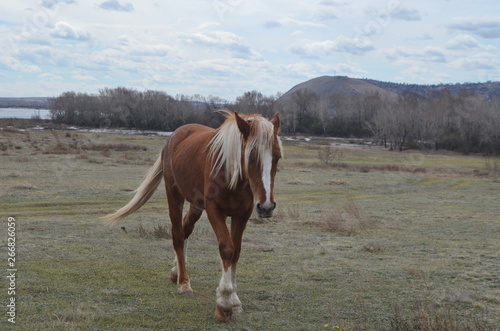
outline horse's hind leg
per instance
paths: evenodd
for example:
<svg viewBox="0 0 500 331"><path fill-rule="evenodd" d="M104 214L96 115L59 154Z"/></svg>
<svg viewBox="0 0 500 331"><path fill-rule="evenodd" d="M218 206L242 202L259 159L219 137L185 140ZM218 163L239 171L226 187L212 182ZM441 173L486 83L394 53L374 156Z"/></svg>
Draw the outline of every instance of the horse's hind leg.
<svg viewBox="0 0 500 331"><path fill-rule="evenodd" d="M196 205L190 204L190 207L187 213L184 218L183 223L183 228L185 236L185 240L187 240L189 236L190 236L194 229L195 224L200 218L202 214L203 210L204 209L194 206Z"/></svg>
<svg viewBox="0 0 500 331"><path fill-rule="evenodd" d="M187 240L189 236L190 236L194 229L195 224L199 219L202 215L203 209L197 207L191 204L189 209L187 213L184 217L182 224L184 233L184 256L186 266L187 264ZM172 282L177 283L178 276L177 256L174 261L174 266L171 271L171 277Z"/></svg>
<svg viewBox="0 0 500 331"><path fill-rule="evenodd" d="M185 246L185 235L182 220L182 215L184 200L180 193L175 188L168 191L167 196L169 211L172 227L172 236L174 249L176 253L177 269L177 277L174 277L174 270L172 270L171 279L177 281L179 293L188 296L192 296L193 292L191 288L189 278L186 267Z"/></svg>

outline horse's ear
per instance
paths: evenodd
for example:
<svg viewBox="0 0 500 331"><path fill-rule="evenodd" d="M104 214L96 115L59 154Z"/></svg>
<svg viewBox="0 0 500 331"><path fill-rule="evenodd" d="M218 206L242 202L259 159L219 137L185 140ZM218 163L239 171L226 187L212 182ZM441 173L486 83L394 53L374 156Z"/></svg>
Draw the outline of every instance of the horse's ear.
<svg viewBox="0 0 500 331"><path fill-rule="evenodd" d="M243 136L245 140L248 138L251 129L249 124L238 115L237 112L234 112L235 118L239 129Z"/></svg>
<svg viewBox="0 0 500 331"><path fill-rule="evenodd" d="M279 133L280 125L280 120L279 113L275 113L271 121L274 127L274 131L277 135Z"/></svg>

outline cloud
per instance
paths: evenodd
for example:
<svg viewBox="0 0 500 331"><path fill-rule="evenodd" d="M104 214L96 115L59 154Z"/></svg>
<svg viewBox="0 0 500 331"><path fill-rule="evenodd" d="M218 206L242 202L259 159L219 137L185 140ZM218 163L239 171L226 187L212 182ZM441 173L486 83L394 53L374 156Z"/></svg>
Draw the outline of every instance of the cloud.
<svg viewBox="0 0 500 331"><path fill-rule="evenodd" d="M38 66L34 65L27 65L23 64L17 59L13 57L3 56L1 57L0 58L0 68L3 68L11 71L22 72L40 72L41 70Z"/></svg>
<svg viewBox="0 0 500 331"><path fill-rule="evenodd" d="M202 77L213 77L215 76L220 77L224 77L233 76L235 73L235 68L229 63L222 63L219 61L202 60L202 61L193 62L189 68L191 72Z"/></svg>
<svg viewBox="0 0 500 331"><path fill-rule="evenodd" d="M319 4L325 6L334 6L336 7L343 6L347 5L345 3L331 0L323 0L322 2L321 0Z"/></svg>
<svg viewBox="0 0 500 331"><path fill-rule="evenodd" d="M418 10L405 7L401 6L396 8L391 11L392 18L401 20L410 21L420 21L421 17L418 11Z"/></svg>
<svg viewBox="0 0 500 331"><path fill-rule="evenodd" d="M283 25L287 24L300 26L303 27L323 28L327 27L325 24L312 22L308 21L298 20L292 18L286 17L288 18L279 19L281 20L277 21Z"/></svg>
<svg viewBox="0 0 500 331"><path fill-rule="evenodd" d="M417 65L413 65L408 68L402 71L404 78L400 79L407 82L409 77L410 78L415 81L419 81L439 83L445 81L449 79L449 75L445 73L432 70L427 67L422 67Z"/></svg>
<svg viewBox="0 0 500 331"><path fill-rule="evenodd" d="M328 74L335 74L348 75L352 77L358 77L366 75L368 72L353 65L344 63L329 64L325 64L315 61L310 63L306 62L293 63L289 64L276 66L272 76L275 77L289 77L295 80L300 79L308 79Z"/></svg>
<svg viewBox="0 0 500 331"><path fill-rule="evenodd" d="M200 32L197 32L186 37L185 39L188 43L203 46L209 47L213 49L228 50L232 53L234 57L257 60L261 60L262 56L245 44L243 38L231 32L219 31L204 31Z"/></svg>
<svg viewBox="0 0 500 331"><path fill-rule="evenodd" d="M129 54L134 56L157 57L164 57L175 52L177 52L176 51L175 47L160 44L154 45L144 44L139 47L137 47L131 48Z"/></svg>
<svg viewBox="0 0 500 331"><path fill-rule="evenodd" d="M493 39L500 38L500 17L484 17L480 18L474 17L464 17L460 18L456 18L452 19L448 26L449 28L474 34L483 38L489 39Z"/></svg>
<svg viewBox="0 0 500 331"><path fill-rule="evenodd" d="M454 38L447 43L446 46L449 49L461 50L468 49L478 48L479 44L477 40L473 37L469 35L461 35Z"/></svg>
<svg viewBox="0 0 500 331"><path fill-rule="evenodd" d="M342 11L342 10L338 8L346 6L344 5L346 4L335 2L337 1L330 1L326 0L320 2L318 7L315 10L315 14L314 12L313 16L315 20L323 21L327 21L337 19L339 18L338 13Z"/></svg>
<svg viewBox="0 0 500 331"><path fill-rule="evenodd" d="M266 28L270 29L275 28L282 27L282 24L280 22L276 21L267 21L262 25Z"/></svg>
<svg viewBox="0 0 500 331"><path fill-rule="evenodd" d="M469 35L460 35L455 37L449 41L445 45L447 49L458 50L482 49L485 50L494 51L498 48L492 45L485 45L481 44L473 37Z"/></svg>
<svg viewBox="0 0 500 331"><path fill-rule="evenodd" d="M429 46L422 49L413 49L398 47L395 48L386 52L386 56L389 60L398 61L404 62L410 60L416 60L424 62L428 62L447 63L447 56L446 52L442 49L438 47L433 47Z"/></svg>
<svg viewBox="0 0 500 331"><path fill-rule="evenodd" d="M60 81L65 80L61 76L50 73L43 73L45 74L38 75L38 77L44 79L42 80L51 81Z"/></svg>
<svg viewBox="0 0 500 331"><path fill-rule="evenodd" d="M473 81L483 77L498 77L500 62L497 54L500 49L500 14L492 10L494 2L489 0L490 5L468 12L459 6L447 6L450 1L434 6L435 12L429 11L428 3L396 0L371 1L319 0L311 2L287 2L283 12L283 4L261 1L226 0L161 2L156 0L140 2L129 0L35 0L31 6L15 1L4 9L6 17L0 27L0 43L4 52L0 56L0 78L7 93L49 95L69 89L94 91L100 83L164 89L172 93L199 93L231 98L253 88L267 94L286 90L301 80L327 74L370 77L388 81L400 75L407 81L434 82L442 72L449 74L448 81ZM30 92L11 83L13 77L30 88ZM263 33L256 36L252 26ZM225 6L215 8L214 3Z"/></svg>
<svg viewBox="0 0 500 331"><path fill-rule="evenodd" d="M466 70L474 71L481 70L485 70L490 71L495 69L498 61L496 56L492 54L486 53L480 53L472 56L468 57L461 58L453 62L454 67Z"/></svg>
<svg viewBox="0 0 500 331"><path fill-rule="evenodd" d="M81 41L90 41L91 37L90 33L78 28L72 26L69 22L60 22L56 23L51 33L51 36L57 38L70 40Z"/></svg>
<svg viewBox="0 0 500 331"><path fill-rule="evenodd" d="M360 74L364 74L368 73L368 72L364 70L346 63L340 63L335 66L337 72L338 71L344 74L353 74L355 75Z"/></svg>
<svg viewBox="0 0 500 331"><path fill-rule="evenodd" d="M331 11L321 10L323 11L318 11L314 16L315 19L322 21L326 21L333 20L338 18L337 14L335 12Z"/></svg>
<svg viewBox="0 0 500 331"><path fill-rule="evenodd" d="M69 51L65 50L61 50L48 46L41 46L37 47L31 47L20 50L19 55L19 59L33 63L39 65L67 66L71 65L76 57L76 54L71 55Z"/></svg>
<svg viewBox="0 0 500 331"><path fill-rule="evenodd" d="M43 7L47 8L52 9L61 3L66 4L76 4L76 1L74 0L42 0L41 5Z"/></svg>
<svg viewBox="0 0 500 331"><path fill-rule="evenodd" d="M383 8L369 6L364 9L365 14L371 16L376 20L373 22L380 26L384 27L390 24L391 20L414 21L421 21L421 15L417 9L410 8L403 6L397 1L395 2L390 2ZM378 30L379 28L375 29Z"/></svg>
<svg viewBox="0 0 500 331"><path fill-rule="evenodd" d="M357 55L362 55L370 51L375 49L372 42L368 39L362 38L350 38L340 35L334 40L328 40L320 42L316 42L302 43L298 45L294 45L290 47L290 51L295 54L306 57L317 58L329 55L333 52L342 52Z"/></svg>
<svg viewBox="0 0 500 331"><path fill-rule="evenodd" d="M99 5L99 8L110 11L115 11L130 12L134 11L134 7L133 7L132 3L126 3L122 5L118 0L109 0L104 2Z"/></svg>
<svg viewBox="0 0 500 331"><path fill-rule="evenodd" d="M78 75L74 75L71 77L78 80L87 81L98 81L94 76L90 75L84 75L76 74Z"/></svg>
<svg viewBox="0 0 500 331"><path fill-rule="evenodd" d="M283 27L286 25L294 25L303 27L324 28L326 27L326 25L319 23L301 20L294 19L289 17L287 17L277 20L270 20L263 23L263 27L270 29L274 28ZM327 19L337 18L335 14L327 11L322 11L315 15L314 20L329 20Z"/></svg>
<svg viewBox="0 0 500 331"><path fill-rule="evenodd" d="M114 45L111 46L112 51L111 53L116 55L118 51L122 56L131 55L136 61L138 57L165 57L171 55L177 55L179 51L178 47L169 45L161 44L153 43L155 44L148 43L133 36L127 35L122 35L116 38Z"/></svg>

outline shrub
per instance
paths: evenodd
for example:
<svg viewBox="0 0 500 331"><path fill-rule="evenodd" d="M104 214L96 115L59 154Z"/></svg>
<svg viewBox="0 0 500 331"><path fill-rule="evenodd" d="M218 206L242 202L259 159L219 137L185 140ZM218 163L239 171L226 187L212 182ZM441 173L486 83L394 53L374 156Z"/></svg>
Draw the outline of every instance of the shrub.
<svg viewBox="0 0 500 331"><path fill-rule="evenodd" d="M321 221L319 225L322 228L328 231L334 232L342 235L349 236L355 235L362 231L375 227L374 222L366 215L364 211L352 197L348 197L343 207L343 212L337 211L323 212L321 216Z"/></svg>
<svg viewBox="0 0 500 331"><path fill-rule="evenodd" d="M330 145L328 146L323 148L318 151L318 157L320 161L324 166L328 166L328 167L333 165L336 163L340 164L342 163L345 156L343 150L334 147Z"/></svg>

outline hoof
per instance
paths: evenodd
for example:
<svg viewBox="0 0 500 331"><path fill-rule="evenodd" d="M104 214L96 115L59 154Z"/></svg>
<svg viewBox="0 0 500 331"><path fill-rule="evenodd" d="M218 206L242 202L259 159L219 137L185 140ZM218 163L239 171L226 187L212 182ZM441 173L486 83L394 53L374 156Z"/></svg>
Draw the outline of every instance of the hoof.
<svg viewBox="0 0 500 331"><path fill-rule="evenodd" d="M232 310L226 311L225 311L221 308L217 307L215 311L215 316L218 321L226 323L230 321L231 319L232 314Z"/></svg>
<svg viewBox="0 0 500 331"><path fill-rule="evenodd" d="M184 297L193 297L194 295L194 293L192 289L189 285L183 285L185 286L180 286L178 289L178 293Z"/></svg>
<svg viewBox="0 0 500 331"><path fill-rule="evenodd" d="M191 290L186 290L188 291L179 292L180 295L184 297L192 297L194 296L194 292Z"/></svg>
<svg viewBox="0 0 500 331"><path fill-rule="evenodd" d="M235 313L239 313L243 312L243 309L241 305L236 305L232 307L232 312Z"/></svg>
<svg viewBox="0 0 500 331"><path fill-rule="evenodd" d="M178 277L177 273L173 273L173 271L170 276L170 280L174 283L177 284Z"/></svg>

